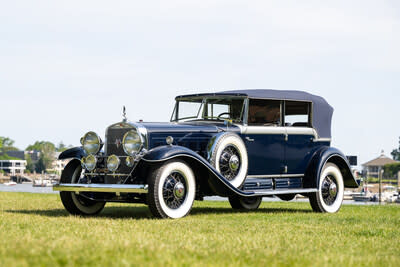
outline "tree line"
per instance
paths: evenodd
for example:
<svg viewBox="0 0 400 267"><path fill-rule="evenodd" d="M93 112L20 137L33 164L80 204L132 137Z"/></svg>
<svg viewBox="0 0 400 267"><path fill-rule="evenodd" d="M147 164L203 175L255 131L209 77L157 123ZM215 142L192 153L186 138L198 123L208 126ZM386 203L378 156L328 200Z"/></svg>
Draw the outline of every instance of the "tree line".
<svg viewBox="0 0 400 267"><path fill-rule="evenodd" d="M28 146L24 151L36 151L40 152L39 158L35 163L29 154L25 154L25 159L27 162L26 170L31 173L36 171L38 173L45 171L52 168L52 164L54 160L54 156L55 152L62 152L67 149L73 147L71 145L67 146L61 141L57 146L51 142L47 141L36 141L35 143ZM0 160L7 160L20 159L13 157L9 156L7 153L11 151L17 151L21 150L14 146L15 141L8 137L4 137L0 136Z"/></svg>

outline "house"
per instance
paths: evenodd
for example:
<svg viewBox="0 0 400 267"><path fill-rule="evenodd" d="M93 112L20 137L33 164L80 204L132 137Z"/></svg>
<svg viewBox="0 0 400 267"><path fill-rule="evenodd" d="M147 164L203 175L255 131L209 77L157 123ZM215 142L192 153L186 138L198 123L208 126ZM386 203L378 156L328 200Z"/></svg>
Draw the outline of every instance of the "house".
<svg viewBox="0 0 400 267"><path fill-rule="evenodd" d="M370 177L374 177L378 178L379 176L379 171L384 168L383 167L384 165L394 163L398 163L398 161L396 161L384 155L384 151L382 150L381 154L379 157L367 162L363 164L362 163L363 171L365 174Z"/></svg>
<svg viewBox="0 0 400 267"><path fill-rule="evenodd" d="M0 170L2 170L7 174L11 176L22 175L23 175L26 168L26 164L28 163L24 160L0 160Z"/></svg>

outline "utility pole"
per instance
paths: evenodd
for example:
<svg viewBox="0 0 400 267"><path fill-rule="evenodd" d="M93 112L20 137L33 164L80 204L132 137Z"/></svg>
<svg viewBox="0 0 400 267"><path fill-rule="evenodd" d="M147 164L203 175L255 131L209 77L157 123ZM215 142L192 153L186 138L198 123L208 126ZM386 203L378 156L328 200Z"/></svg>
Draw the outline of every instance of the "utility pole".
<svg viewBox="0 0 400 267"><path fill-rule="evenodd" d="M400 191L400 171L398 171L397 176L398 183L397 187L397 191Z"/></svg>
<svg viewBox="0 0 400 267"><path fill-rule="evenodd" d="M381 167L380 169L379 174L379 204L383 203L382 202L382 178L384 171Z"/></svg>

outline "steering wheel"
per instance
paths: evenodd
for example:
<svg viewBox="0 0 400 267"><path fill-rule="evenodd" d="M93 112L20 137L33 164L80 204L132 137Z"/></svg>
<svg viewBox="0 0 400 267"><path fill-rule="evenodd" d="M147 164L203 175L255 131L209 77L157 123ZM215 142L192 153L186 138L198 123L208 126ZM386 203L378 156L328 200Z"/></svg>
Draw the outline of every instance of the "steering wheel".
<svg viewBox="0 0 400 267"><path fill-rule="evenodd" d="M230 117L230 113L228 112L222 112L224 113L220 113L217 117L218 119L222 119L220 118L224 115L228 115L227 118L224 119L229 119Z"/></svg>

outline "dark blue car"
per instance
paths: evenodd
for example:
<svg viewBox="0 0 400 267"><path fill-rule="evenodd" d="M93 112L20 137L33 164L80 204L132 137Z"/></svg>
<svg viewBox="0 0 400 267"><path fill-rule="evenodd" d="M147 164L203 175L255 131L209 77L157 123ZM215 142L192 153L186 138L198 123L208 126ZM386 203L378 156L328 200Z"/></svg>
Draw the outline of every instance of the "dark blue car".
<svg viewBox="0 0 400 267"><path fill-rule="evenodd" d="M331 120L334 109L321 97L299 91L261 90L240 90L215 93L186 95L176 97L176 103L170 123L127 122L125 115L123 121L107 127L104 143L95 132L87 132L81 140L82 146L65 151L60 155L59 159L71 159L63 171L60 183L53 188L59 191L63 205L71 214L90 215L99 213L107 202L146 203L154 216L162 218L181 218L189 213L195 200L202 200L204 196L227 196L233 209L254 210L258 208L263 197L272 196L288 201L300 194L309 198L312 209L317 212L337 212L341 207L345 187L354 188L358 186L352 174L347 158L338 149L331 147Z"/></svg>

